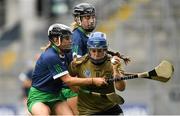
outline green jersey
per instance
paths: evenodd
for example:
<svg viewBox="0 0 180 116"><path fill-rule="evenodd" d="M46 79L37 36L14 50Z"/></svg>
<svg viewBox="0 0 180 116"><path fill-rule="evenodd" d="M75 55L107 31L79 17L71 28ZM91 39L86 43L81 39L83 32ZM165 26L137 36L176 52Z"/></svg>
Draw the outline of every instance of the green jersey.
<svg viewBox="0 0 180 116"><path fill-rule="evenodd" d="M91 62L87 55L84 55L78 62L77 60L77 64L73 64L73 62L70 67L70 71L69 72L73 75L82 78L101 77L109 78L113 78L113 71L109 57L107 57L107 59L104 63L100 65L96 65ZM79 91L78 96L78 108L80 115L85 115L92 114L106 110L116 105L118 103L114 103L105 97L103 96L99 96L87 93L83 91ZM111 93L115 91L113 83L99 87L95 86L96 85L82 86L81 85L80 90L88 90L88 91L100 93L105 94Z"/></svg>

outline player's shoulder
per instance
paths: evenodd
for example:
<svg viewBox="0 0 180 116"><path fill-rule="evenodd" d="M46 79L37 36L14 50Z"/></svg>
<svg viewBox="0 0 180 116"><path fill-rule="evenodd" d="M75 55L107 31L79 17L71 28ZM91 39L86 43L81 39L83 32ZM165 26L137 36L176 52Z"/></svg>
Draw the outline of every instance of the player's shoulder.
<svg viewBox="0 0 180 116"><path fill-rule="evenodd" d="M82 37L86 37L86 34L78 28L73 31L73 37L80 37L79 39L82 39ZM77 38L78 39L78 38Z"/></svg>
<svg viewBox="0 0 180 116"><path fill-rule="evenodd" d="M75 29L73 32L73 37L78 36L80 36L80 31L77 30L79 29Z"/></svg>
<svg viewBox="0 0 180 116"><path fill-rule="evenodd" d="M42 55L42 59L45 60L50 60L51 61L58 58L58 54L52 49L54 48L50 48L46 50Z"/></svg>
<svg viewBox="0 0 180 116"><path fill-rule="evenodd" d="M73 66L77 66L83 64L88 61L89 57L88 58L88 54L85 55L79 58L74 58L72 62L72 64Z"/></svg>

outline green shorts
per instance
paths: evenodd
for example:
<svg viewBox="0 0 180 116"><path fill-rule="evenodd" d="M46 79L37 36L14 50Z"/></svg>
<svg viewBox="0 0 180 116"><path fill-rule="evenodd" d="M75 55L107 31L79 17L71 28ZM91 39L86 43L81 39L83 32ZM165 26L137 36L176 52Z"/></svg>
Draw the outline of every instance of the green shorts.
<svg viewBox="0 0 180 116"><path fill-rule="evenodd" d="M40 102L44 103L50 107L50 109L52 109L54 105L58 102L64 101L67 99L61 94L53 94L41 91L33 87L31 87L30 90L27 103L28 109L30 113L32 111L32 107L35 103Z"/></svg>
<svg viewBox="0 0 180 116"><path fill-rule="evenodd" d="M62 88L61 92L62 94L66 99L74 97L78 95L78 94L74 92L69 88Z"/></svg>

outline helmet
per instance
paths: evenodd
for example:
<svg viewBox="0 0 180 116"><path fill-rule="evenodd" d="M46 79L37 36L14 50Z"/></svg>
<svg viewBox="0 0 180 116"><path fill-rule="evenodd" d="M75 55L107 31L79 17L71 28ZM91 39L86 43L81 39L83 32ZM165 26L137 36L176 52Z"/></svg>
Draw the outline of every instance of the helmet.
<svg viewBox="0 0 180 116"><path fill-rule="evenodd" d="M107 50L107 48L106 35L104 33L100 32L95 32L91 34L88 40L87 45L87 46L89 50L92 49L102 49ZM99 65L105 62L107 58L107 56L105 53L104 56L102 58L98 59L93 58L93 55L92 57L89 51L89 55L88 53L90 59L93 64L98 65Z"/></svg>
<svg viewBox="0 0 180 116"><path fill-rule="evenodd" d="M71 36L72 34L70 27L67 26L63 24L59 24L58 23L51 25L48 30L48 36L50 40L54 37L59 37L59 35L61 39L67 36Z"/></svg>
<svg viewBox="0 0 180 116"><path fill-rule="evenodd" d="M60 41L63 41L61 40L67 37L70 37L71 38L72 33L70 27L67 26L62 24L54 24L50 26L48 30L48 35L49 39L53 45L55 45L55 47L60 47L56 49L59 49L64 52L66 53L70 52L71 48L71 44L65 45L61 45L60 43L61 43ZM58 37L59 39L59 43L60 44L56 44L54 43L52 39L55 37Z"/></svg>
<svg viewBox="0 0 180 116"><path fill-rule="evenodd" d="M77 5L74 7L73 13L74 17L77 17L85 15L95 15L95 9L93 5L88 3L81 3Z"/></svg>
<svg viewBox="0 0 180 116"><path fill-rule="evenodd" d="M92 32L88 40L87 45L88 48L103 49L107 49L106 34L101 32L94 32L93 34Z"/></svg>

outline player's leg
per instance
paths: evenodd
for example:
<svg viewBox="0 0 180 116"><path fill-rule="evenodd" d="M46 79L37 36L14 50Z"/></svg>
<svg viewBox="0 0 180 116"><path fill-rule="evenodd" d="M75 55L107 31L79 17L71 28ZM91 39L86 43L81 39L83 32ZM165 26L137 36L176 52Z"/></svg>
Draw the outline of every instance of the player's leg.
<svg viewBox="0 0 180 116"><path fill-rule="evenodd" d="M63 96L67 99L67 103L71 109L74 115L78 115L77 104L77 96L78 94L74 92L69 88L62 88L62 91L61 92Z"/></svg>
<svg viewBox="0 0 180 116"><path fill-rule="evenodd" d="M36 102L38 103L34 103L31 109L31 114L34 115L50 115L51 113L51 111L49 107L45 104L41 102Z"/></svg>
<svg viewBox="0 0 180 116"><path fill-rule="evenodd" d="M62 101L65 99L61 98L61 96L58 97L58 93L57 95L41 91L35 88L31 87L28 98L27 104L29 112L31 112L31 114L35 114L39 115L37 114L45 115L49 115L53 113L52 110L53 106L60 101Z"/></svg>
<svg viewBox="0 0 180 116"><path fill-rule="evenodd" d="M23 101L25 108L25 114L29 116L32 114L28 111L27 102L27 97L25 97L24 96Z"/></svg>
<svg viewBox="0 0 180 116"><path fill-rule="evenodd" d="M73 97L67 99L67 103L70 107L73 112L74 115L78 115L77 102L77 96Z"/></svg>
<svg viewBox="0 0 180 116"><path fill-rule="evenodd" d="M71 109L67 103L67 101L62 101L64 102L59 102L53 107L55 108L53 108L56 115L73 115L73 113Z"/></svg>

